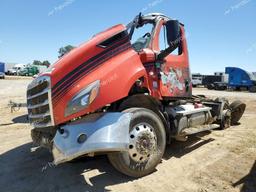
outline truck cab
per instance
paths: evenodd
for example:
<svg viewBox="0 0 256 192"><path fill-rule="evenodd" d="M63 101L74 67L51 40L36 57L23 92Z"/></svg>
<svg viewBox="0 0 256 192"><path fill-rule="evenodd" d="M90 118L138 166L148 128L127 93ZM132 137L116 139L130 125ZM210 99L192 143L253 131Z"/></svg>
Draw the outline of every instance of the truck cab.
<svg viewBox="0 0 256 192"><path fill-rule="evenodd" d="M252 73L250 73L240 68L234 67L226 67L226 74L228 74L228 85L230 89L241 89L245 88L247 90L251 92L256 92L256 76Z"/></svg>
<svg viewBox="0 0 256 192"><path fill-rule="evenodd" d="M149 28L149 30L144 32L146 33L131 45L138 52L141 61L144 67L146 68L149 85L148 86L153 96L159 99L174 97L191 97L192 93L187 46L185 35L184 25L175 20L171 20L171 19L161 14L151 14L143 17L137 26L132 25L130 35L132 38L137 37L136 32L145 27ZM176 34L171 33L169 28L172 28L175 24L181 28L177 28ZM157 68L153 67L157 64ZM135 30L133 33L133 26Z"/></svg>
<svg viewBox="0 0 256 192"><path fill-rule="evenodd" d="M26 64L18 64L14 65L11 69L8 69L7 74L10 75L19 75L22 70L26 67Z"/></svg>
<svg viewBox="0 0 256 192"><path fill-rule="evenodd" d="M39 73L38 67L37 66L29 65L26 67L22 70L21 70L19 74L22 76L33 76Z"/></svg>
<svg viewBox="0 0 256 192"><path fill-rule="evenodd" d="M228 101L220 98L215 100L200 96L192 96L192 88L187 46L184 25L177 20L168 17L160 13L153 13L145 15L138 14L128 25L119 24L93 36L90 40L71 51L31 82L28 86L27 95L28 116L33 128L30 133L35 144L49 148L52 152L55 164L63 163L84 155L92 156L103 153L107 155L112 165L121 172L132 177L140 177L152 173L162 157L167 143L173 139L185 141L189 135L199 132L218 128L225 129L240 119L245 109L245 104L239 101L234 104L229 105Z"/></svg>

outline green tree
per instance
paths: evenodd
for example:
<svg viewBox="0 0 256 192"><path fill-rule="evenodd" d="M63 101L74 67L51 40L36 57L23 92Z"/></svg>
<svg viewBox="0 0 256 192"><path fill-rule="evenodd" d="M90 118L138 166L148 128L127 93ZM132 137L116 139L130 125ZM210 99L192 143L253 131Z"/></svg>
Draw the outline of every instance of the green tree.
<svg viewBox="0 0 256 192"><path fill-rule="evenodd" d="M42 65L47 66L47 68L51 65L49 61L47 60L46 60L42 62Z"/></svg>
<svg viewBox="0 0 256 192"><path fill-rule="evenodd" d="M32 64L33 65L42 65L42 62L38 60L34 60Z"/></svg>
<svg viewBox="0 0 256 192"><path fill-rule="evenodd" d="M47 69L50 65L50 62L47 60L46 60L42 62L38 60L34 60L32 64L32 65L36 65L47 66Z"/></svg>
<svg viewBox="0 0 256 192"><path fill-rule="evenodd" d="M75 47L71 45L66 45L68 46L62 47L60 48L58 52L59 54L58 58L59 57L60 58L69 52L73 49L75 48Z"/></svg>

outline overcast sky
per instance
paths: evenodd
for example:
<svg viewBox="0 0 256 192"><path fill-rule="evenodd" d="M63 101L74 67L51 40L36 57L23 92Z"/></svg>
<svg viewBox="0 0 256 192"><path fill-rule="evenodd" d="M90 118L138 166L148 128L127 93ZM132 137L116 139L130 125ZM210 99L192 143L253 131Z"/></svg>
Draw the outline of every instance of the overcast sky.
<svg viewBox="0 0 256 192"><path fill-rule="evenodd" d="M57 61L58 51L59 48L68 44L76 46L89 39L92 35L112 26L119 23L127 24L131 20L141 11L144 13L155 12L161 12L173 18L176 18L185 24L190 55L190 64L193 73L198 72L211 74L215 71L224 71L225 66L234 66L241 67L249 71L256 71L256 1L254 0L148 0L128 0L124 1L110 0L105 1L101 0L86 1L82 0L46 0L42 1L28 0L0 0L0 61L20 63L29 63L35 60L48 60L51 62Z"/></svg>

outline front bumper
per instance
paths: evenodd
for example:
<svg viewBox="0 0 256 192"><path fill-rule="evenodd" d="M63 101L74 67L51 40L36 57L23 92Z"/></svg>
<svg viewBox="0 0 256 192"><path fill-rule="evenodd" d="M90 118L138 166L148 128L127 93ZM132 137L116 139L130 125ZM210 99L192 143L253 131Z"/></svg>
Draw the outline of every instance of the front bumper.
<svg viewBox="0 0 256 192"><path fill-rule="evenodd" d="M59 164L90 153L101 152L125 151L128 149L129 139L129 128L131 117L131 113L99 113L89 115L84 118L63 126L56 134L53 141L53 148L52 150L55 164Z"/></svg>

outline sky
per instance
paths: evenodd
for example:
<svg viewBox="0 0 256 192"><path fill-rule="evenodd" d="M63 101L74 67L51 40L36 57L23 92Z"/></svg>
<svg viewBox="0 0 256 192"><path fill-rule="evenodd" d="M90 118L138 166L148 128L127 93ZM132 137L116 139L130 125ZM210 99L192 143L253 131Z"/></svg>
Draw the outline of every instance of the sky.
<svg viewBox="0 0 256 192"><path fill-rule="evenodd" d="M56 61L58 57L58 49L63 46L70 44L76 46L88 40L95 34L119 23L128 24L140 11L144 14L152 12L160 12L177 19L185 25L187 37L191 70L194 73L212 74L217 71L219 72L224 71L226 66L240 67L250 71L256 71L256 0L150 0L128 0L124 1L112 0L95 0L91 1L79 0L46 0L42 1L28 0L0 0L0 61L6 62L23 63L30 63L34 60L48 60L52 63Z"/></svg>

